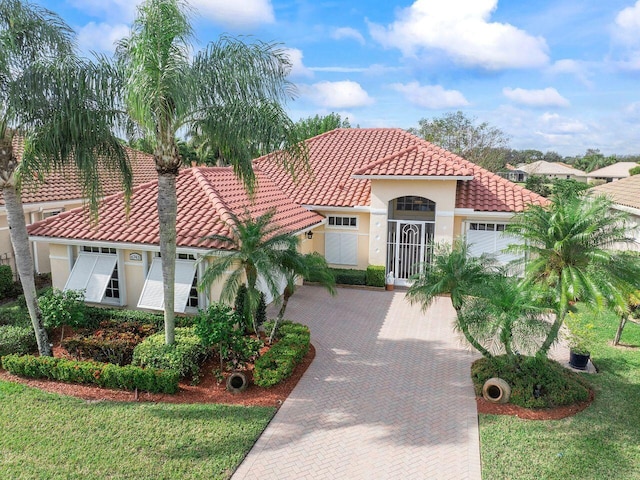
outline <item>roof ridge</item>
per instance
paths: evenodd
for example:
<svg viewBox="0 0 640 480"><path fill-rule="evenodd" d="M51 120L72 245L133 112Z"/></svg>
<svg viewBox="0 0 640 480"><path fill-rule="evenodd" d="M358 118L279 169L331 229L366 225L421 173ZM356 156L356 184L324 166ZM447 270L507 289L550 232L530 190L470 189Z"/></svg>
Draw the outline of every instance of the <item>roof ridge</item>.
<svg viewBox="0 0 640 480"><path fill-rule="evenodd" d="M393 159L394 158L419 148L419 145L413 144L399 151L395 152L380 159L374 161L368 164L353 172L352 175L359 175L363 173L360 173L365 171L383 164Z"/></svg>
<svg viewBox="0 0 640 480"><path fill-rule="evenodd" d="M205 176L201 170L205 168L209 169L209 167L192 167L191 171L192 175L196 180L209 199L209 200L218 213L220 219L227 223L234 223L234 217L230 209L217 190Z"/></svg>

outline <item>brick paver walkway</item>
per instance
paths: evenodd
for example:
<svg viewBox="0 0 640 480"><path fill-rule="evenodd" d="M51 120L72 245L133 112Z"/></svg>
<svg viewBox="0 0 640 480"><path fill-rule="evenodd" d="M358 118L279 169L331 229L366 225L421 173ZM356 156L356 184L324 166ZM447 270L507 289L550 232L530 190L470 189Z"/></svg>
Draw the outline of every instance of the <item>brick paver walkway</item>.
<svg viewBox="0 0 640 480"><path fill-rule="evenodd" d="M288 304L287 317L310 326L317 357L232 478L269 480L336 479L481 479L476 405L469 373L470 364L476 356L461 346L451 326L455 313L448 299L440 298L426 314L407 302L403 292L379 292L341 288L333 299L321 288L305 286L299 289Z"/></svg>

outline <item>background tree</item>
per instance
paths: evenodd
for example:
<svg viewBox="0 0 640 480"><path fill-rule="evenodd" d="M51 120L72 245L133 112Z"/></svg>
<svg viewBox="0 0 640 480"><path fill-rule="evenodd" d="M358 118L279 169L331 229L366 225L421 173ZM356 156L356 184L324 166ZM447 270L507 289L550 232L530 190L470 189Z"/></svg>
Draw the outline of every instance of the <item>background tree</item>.
<svg viewBox="0 0 640 480"><path fill-rule="evenodd" d="M418 136L491 171L495 172L503 169L506 163L504 150L508 148L508 138L506 134L496 127L484 122L477 124L474 117L467 117L461 110L454 113L448 113L440 117L419 120L419 125L417 129L410 128L410 132Z"/></svg>
<svg viewBox="0 0 640 480"><path fill-rule="evenodd" d="M180 0L147 0L139 6L129 36L119 42L116 52L116 72L121 79L122 95L129 116L142 136L152 139L153 153L158 173L158 209L163 280L165 339L167 344L173 344L175 325L174 300L177 201L176 196L176 180L182 161L175 134L184 130L208 136L251 192L255 182L251 160L261 153L284 148L278 157L290 172L305 156L304 145L299 143L293 124L281 104L292 96L292 87L286 80L290 67L285 51L273 45L260 42L248 43L225 37L194 54L192 42L193 35L187 4Z"/></svg>
<svg viewBox="0 0 640 480"><path fill-rule="evenodd" d="M300 137L304 139L307 139L338 128L352 128L348 118L348 117L343 120L339 114L331 112L331 114L324 116L317 115L298 120L295 125Z"/></svg>
<svg viewBox="0 0 640 480"><path fill-rule="evenodd" d="M539 175L528 175L528 176L525 182L525 188L536 193L545 197L547 197L551 194L552 190L551 186L547 181L546 177Z"/></svg>
<svg viewBox="0 0 640 480"><path fill-rule="evenodd" d="M588 173L595 170L617 163L618 159L613 155L607 157L601 153L599 149L587 149L584 155L576 158L572 160L573 167Z"/></svg>
<svg viewBox="0 0 640 480"><path fill-rule="evenodd" d="M95 215L101 191L98 173L105 168L122 176L126 192L130 191L132 179L129 163L122 144L111 132L118 114L110 103L112 97L111 82L100 75L100 71L87 61L79 59L74 52L74 33L56 14L33 4L16 0L1 0L0 5L0 183L7 211L10 238L14 249L16 266L41 355L51 355L51 350L37 302L32 259L21 196L21 178L40 179L51 169L59 169L68 164L75 165L80 175L84 197L88 199ZM17 154L14 150L14 137L18 137L25 147L22 162L18 163Z"/></svg>
<svg viewBox="0 0 640 480"><path fill-rule="evenodd" d="M509 251L525 254L528 259L525 265L525 284L538 285L553 292L552 304L555 312L555 319L547 337L538 352L546 355L552 344L556 341L561 325L575 302L584 302L599 308L606 306L626 309L628 295L640 287L640 263L637 255L626 250L617 250L613 248L632 240L628 233L629 225L626 213L612 209L612 203L604 197L585 198L572 192L566 192L561 196L552 196L553 202L548 206L533 205L523 212L516 215L513 222L507 228L508 233L522 239L521 243L509 246Z"/></svg>

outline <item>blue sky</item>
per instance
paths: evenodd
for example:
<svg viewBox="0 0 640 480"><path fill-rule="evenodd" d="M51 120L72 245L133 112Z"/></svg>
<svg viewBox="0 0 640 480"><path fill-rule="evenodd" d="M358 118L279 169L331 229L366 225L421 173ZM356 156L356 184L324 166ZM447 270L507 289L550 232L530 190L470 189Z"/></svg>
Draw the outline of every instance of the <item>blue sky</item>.
<svg viewBox="0 0 640 480"><path fill-rule="evenodd" d="M290 79L297 85L298 97L288 105L292 119L336 112L362 127L416 127L420 118L430 118L457 110L502 129L510 138L511 147L556 151L564 155L582 154L588 148L599 148L604 154L640 154L640 0L419 0L413 1L358 0L190 0L197 13L194 22L200 47L224 34L251 35L262 40L281 43L289 52L293 67ZM35 1L59 14L78 32L78 41L83 51L111 52L114 41L126 35L140 0L39 0Z"/></svg>

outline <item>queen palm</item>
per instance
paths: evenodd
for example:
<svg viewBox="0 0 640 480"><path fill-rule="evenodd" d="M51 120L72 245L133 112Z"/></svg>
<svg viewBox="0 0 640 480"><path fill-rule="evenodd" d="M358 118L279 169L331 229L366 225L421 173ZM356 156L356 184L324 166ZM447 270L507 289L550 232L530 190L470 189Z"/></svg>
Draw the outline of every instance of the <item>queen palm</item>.
<svg viewBox="0 0 640 480"><path fill-rule="evenodd" d="M437 246L431 262L424 265L421 272L412 278L413 282L406 295L408 300L412 303L420 303L425 311L431 306L437 297L447 294L449 295L453 306L459 316L465 300L476 293L479 289L492 275L489 270L490 260L486 257L473 257L469 255L468 245L461 239L456 239L452 245L444 244ZM457 323L468 342L484 356L491 356L490 352L478 342L465 323Z"/></svg>
<svg viewBox="0 0 640 480"><path fill-rule="evenodd" d="M123 90L122 95L128 114L139 132L152 140L158 177L158 194L157 201L163 280L165 337L167 345L174 342L174 296L177 204L176 195L176 179L182 162L176 143L176 135L181 132L196 132L200 135L209 136L223 157L232 164L236 172L251 192L254 182L251 160L262 153L286 147L280 157L287 168L292 168L298 159L303 158L304 148L296 140L293 125L281 104L293 94L286 79L290 66L284 51L273 45L259 42L249 43L225 37L194 54L191 41L193 37L187 4L180 0L148 0L140 5L128 37L119 42L116 52L116 69L121 75Z"/></svg>
<svg viewBox="0 0 640 480"><path fill-rule="evenodd" d="M529 284L537 284L552 291L552 302L556 315L548 335L538 353L546 355L552 344L556 341L561 325L574 302L586 302L598 307L608 306L626 309L628 294L638 288L640 281L640 262L636 255L626 250L613 249L629 241L627 215L622 211L612 209L612 203L604 197L586 198L570 192L562 196L555 196L549 206L532 206L516 216L507 231L523 240L521 244L509 246L509 251L526 253L525 282Z"/></svg>
<svg viewBox="0 0 640 480"><path fill-rule="evenodd" d="M99 169L106 168L122 173L127 192L131 185L131 173L126 153L111 130L116 114L109 102L110 81L101 81L96 69L89 63L75 56L72 30L54 13L35 5L18 0L0 0L0 183L7 211L10 237L15 254L15 262L41 355L52 355L36 299L33 265L21 197L21 178L39 178L51 169L61 168L68 163L75 165L79 171L85 197L89 200L95 214L100 193ZM13 148L21 141L24 146L22 162L18 162L18 154Z"/></svg>
<svg viewBox="0 0 640 480"><path fill-rule="evenodd" d="M304 275L309 273L309 268L316 268L321 272L326 272L326 263L310 259L298 252L298 238L271 221L276 211L272 209L266 213L254 218L247 213L241 218L231 213L227 225L230 231L228 235L219 234L206 237L206 239L221 242L229 253L221 256L218 251L212 251L205 257L209 262L203 276L200 288L207 288L218 279L225 278L221 297L221 301L232 302L240 285L246 282L247 291L244 304L245 308L244 317L253 319L253 331L257 330L255 323L255 313L259 302L260 292L257 287L259 277L274 299L279 296L282 282L290 283L296 274ZM333 285L327 280L327 287L333 292ZM286 299L293 293L293 286Z"/></svg>

